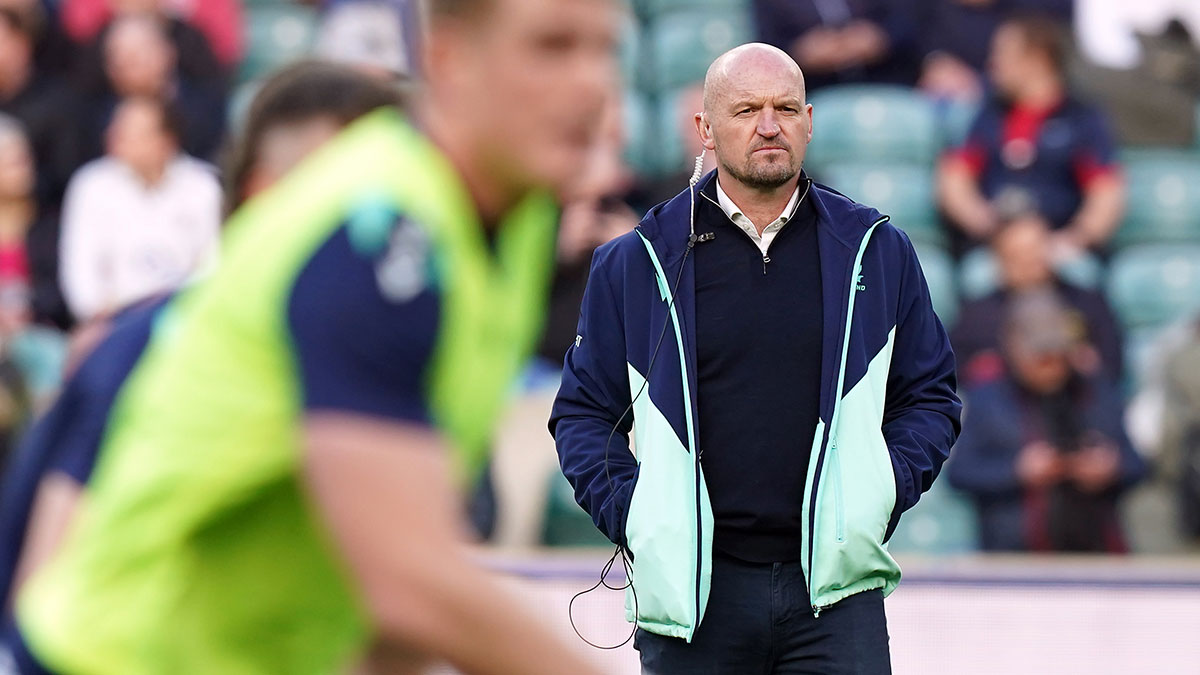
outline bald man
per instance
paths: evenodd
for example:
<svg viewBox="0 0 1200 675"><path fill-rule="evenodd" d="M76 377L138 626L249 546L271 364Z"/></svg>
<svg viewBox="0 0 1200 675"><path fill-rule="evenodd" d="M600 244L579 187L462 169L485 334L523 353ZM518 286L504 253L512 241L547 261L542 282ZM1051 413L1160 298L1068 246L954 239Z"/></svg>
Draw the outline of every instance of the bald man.
<svg viewBox="0 0 1200 675"><path fill-rule="evenodd" d="M814 125L801 71L786 53L764 44L738 46L712 64L705 82L704 111L696 115L696 129L705 148L716 155L717 169L647 215L635 230L596 250L575 341L566 354L562 384L550 421L564 473L597 526L632 559L633 591L626 606L645 673L664 675L706 673L890 673L883 598L897 586L901 571L884 546L902 514L930 487L960 430L954 358L910 241L886 216L809 180L801 168Z"/></svg>

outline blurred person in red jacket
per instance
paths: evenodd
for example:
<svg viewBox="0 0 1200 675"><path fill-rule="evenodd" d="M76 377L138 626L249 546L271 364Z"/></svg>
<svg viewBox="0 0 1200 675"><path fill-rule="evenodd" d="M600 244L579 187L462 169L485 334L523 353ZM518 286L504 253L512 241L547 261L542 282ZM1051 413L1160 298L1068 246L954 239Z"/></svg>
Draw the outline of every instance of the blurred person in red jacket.
<svg viewBox="0 0 1200 675"><path fill-rule="evenodd" d="M1124 212L1125 185L1115 157L1115 145L1102 112L1072 97L1065 78L1065 47L1061 27L1046 16L1029 14L1006 20L994 34L989 60L989 73L997 95L980 110L963 145L943 158L938 170L938 196L941 207L959 239L959 248L981 244L998 229L1003 211L1035 210L1045 216L1053 230L1050 244L1057 260L1086 249L1102 251Z"/></svg>

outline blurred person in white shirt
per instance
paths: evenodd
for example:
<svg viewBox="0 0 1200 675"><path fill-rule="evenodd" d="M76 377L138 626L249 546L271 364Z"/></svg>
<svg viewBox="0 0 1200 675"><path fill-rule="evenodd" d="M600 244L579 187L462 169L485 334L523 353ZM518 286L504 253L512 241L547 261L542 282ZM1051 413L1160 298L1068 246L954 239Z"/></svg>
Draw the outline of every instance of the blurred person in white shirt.
<svg viewBox="0 0 1200 675"><path fill-rule="evenodd" d="M60 277L68 306L78 321L87 321L154 294L172 290L215 261L218 244L221 207L221 189L214 167L181 152L179 145L180 131L175 114L165 102L149 98L133 97L121 102L106 133L106 155L82 167L71 179L63 206Z"/></svg>

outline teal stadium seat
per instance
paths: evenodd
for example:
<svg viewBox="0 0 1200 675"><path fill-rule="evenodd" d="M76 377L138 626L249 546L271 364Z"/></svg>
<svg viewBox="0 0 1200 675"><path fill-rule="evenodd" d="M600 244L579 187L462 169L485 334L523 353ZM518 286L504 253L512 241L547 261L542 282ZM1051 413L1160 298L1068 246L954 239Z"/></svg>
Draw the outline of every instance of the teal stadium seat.
<svg viewBox="0 0 1200 675"><path fill-rule="evenodd" d="M897 528L888 544L888 550L893 553L934 555L932 554L968 553L978 550L978 528L974 509L969 499L949 486L943 474L942 478L934 483L930 490L922 496L918 504L903 515Z"/></svg>
<svg viewBox="0 0 1200 675"><path fill-rule="evenodd" d="M1110 301L1120 319L1128 330L1161 326L1195 314L1200 308L1200 244L1148 244L1121 250L1111 261L1107 290Z"/></svg>
<svg viewBox="0 0 1200 675"><path fill-rule="evenodd" d="M947 330L953 326L959 310L959 299L954 262L951 257L943 248L931 244L918 242L914 245L930 291L933 308Z"/></svg>
<svg viewBox="0 0 1200 675"><path fill-rule="evenodd" d="M625 91L623 106L623 118L625 141L625 160L636 174L644 176L655 175L658 171L658 159L660 152L658 145L655 141L659 136L655 131L654 109L651 101L645 96L635 91Z"/></svg>
<svg viewBox="0 0 1200 675"><path fill-rule="evenodd" d="M633 4L637 13L649 21L661 15L682 10L702 10L710 12L743 12L748 11L749 0L634 0Z"/></svg>
<svg viewBox="0 0 1200 675"><path fill-rule="evenodd" d="M709 65L715 58L732 48L753 39L752 22L744 6L719 11L699 8L658 14L646 25L643 58L649 64L648 79L641 85L656 91L671 90L702 81Z"/></svg>
<svg viewBox="0 0 1200 675"><path fill-rule="evenodd" d="M814 106L813 139L808 150L808 160L814 168L833 162L854 161L872 162L889 161L931 165L942 145L937 114L933 104L914 89L888 85L843 85L814 92L808 101Z"/></svg>
<svg viewBox="0 0 1200 675"><path fill-rule="evenodd" d="M595 546L611 546L610 542L595 526L590 517L574 500L572 488L564 476L555 470L549 477L549 486L543 524L542 543L547 546L568 547Z"/></svg>
<svg viewBox="0 0 1200 675"><path fill-rule="evenodd" d="M618 48L618 59L622 80L625 87L629 89L637 89L640 85L643 74L642 32L637 21L630 18L622 25Z"/></svg>
<svg viewBox="0 0 1200 675"><path fill-rule="evenodd" d="M1139 391L1150 382L1153 376L1151 369L1155 366L1156 356L1154 352L1159 346L1159 341L1163 335L1164 327L1140 327L1126 332L1123 338L1124 346L1123 350L1125 377L1125 382L1129 391Z"/></svg>
<svg viewBox="0 0 1200 675"><path fill-rule="evenodd" d="M814 178L860 203L870 206L891 217L893 224L904 230L915 241L941 245L945 239L936 213L932 171L928 166L900 163L841 162L824 165L814 170Z"/></svg>
<svg viewBox="0 0 1200 675"><path fill-rule="evenodd" d="M318 23L317 12L313 8L295 4L277 5L248 5L245 14L245 25L247 50L239 72L239 80L245 82L262 77L278 67L306 56L311 51Z"/></svg>
<svg viewBox="0 0 1200 675"><path fill-rule="evenodd" d="M979 112L979 106L974 104L943 102L935 105L939 120L941 142L944 147L956 147L964 143L970 131L970 128Z"/></svg>
<svg viewBox="0 0 1200 675"><path fill-rule="evenodd" d="M1195 109L1195 121L1193 133L1193 146L1198 150L1200 150L1200 102L1198 102Z"/></svg>
<svg viewBox="0 0 1200 675"><path fill-rule="evenodd" d="M1188 151L1140 150L1127 153L1124 158L1124 168L1128 183L1128 204L1124 222L1115 234L1114 242L1117 247L1158 242L1200 242L1200 154Z"/></svg>

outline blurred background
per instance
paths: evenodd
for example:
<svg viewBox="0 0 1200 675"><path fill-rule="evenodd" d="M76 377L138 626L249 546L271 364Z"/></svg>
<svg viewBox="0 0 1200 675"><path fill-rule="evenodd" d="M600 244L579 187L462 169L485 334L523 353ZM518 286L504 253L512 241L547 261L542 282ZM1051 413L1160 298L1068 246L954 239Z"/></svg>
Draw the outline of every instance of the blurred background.
<svg viewBox="0 0 1200 675"><path fill-rule="evenodd" d="M1200 672L1200 419L1200 1L1183 0L632 0L621 50L623 85L596 120L606 131L580 185L564 199L558 266L543 347L528 371L484 482L472 490L470 513L491 563L511 572L530 598L569 633L567 600L594 583L611 547L574 502L545 428L563 354L572 340L592 249L635 226L643 212L684 189L699 147L691 117L701 108L701 82L711 59L738 44L760 40L789 51L804 69L815 119L806 167L812 178L890 215L916 244L938 313L952 336L966 408L963 435L938 483L903 520L889 547L905 567L906 580L888 604L896 672ZM177 284L212 262L224 207L248 195L226 193L232 141L263 79L300 58L344 62L419 97L417 53L421 26L417 0L0 0L0 458L50 396L91 320ZM576 627L595 643L623 640L622 594L602 589L575 604ZM615 672L636 672L636 658L629 648L596 654ZM137 264L112 263L115 240Z"/></svg>

